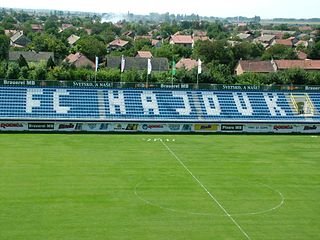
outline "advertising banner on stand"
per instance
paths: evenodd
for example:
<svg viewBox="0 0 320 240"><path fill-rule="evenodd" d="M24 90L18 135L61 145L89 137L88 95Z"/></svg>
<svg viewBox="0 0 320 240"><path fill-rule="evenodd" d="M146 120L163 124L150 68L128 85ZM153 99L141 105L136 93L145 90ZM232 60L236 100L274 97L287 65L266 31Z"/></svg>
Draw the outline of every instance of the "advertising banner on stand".
<svg viewBox="0 0 320 240"><path fill-rule="evenodd" d="M56 129L58 131L74 131L76 126L76 124L74 123L57 123L56 126L55 130Z"/></svg>
<svg viewBox="0 0 320 240"><path fill-rule="evenodd" d="M315 125L305 125L297 126L297 130L298 132L307 133L320 133L320 125L313 124Z"/></svg>
<svg viewBox="0 0 320 240"><path fill-rule="evenodd" d="M221 127L221 131L224 132L242 132L244 127L243 125L230 125L222 124Z"/></svg>
<svg viewBox="0 0 320 240"><path fill-rule="evenodd" d="M139 124L133 123L109 123L108 131L109 129L109 131L113 131L118 132L116 131L123 132L137 132L138 130L138 128Z"/></svg>
<svg viewBox="0 0 320 240"><path fill-rule="evenodd" d="M244 130L245 132L254 133L266 133L271 132L273 131L273 127L272 125L256 124L249 124L244 126Z"/></svg>
<svg viewBox="0 0 320 240"><path fill-rule="evenodd" d="M297 132L297 127L295 125L289 124L279 124L277 125L273 125L273 132L276 133L293 133Z"/></svg>
<svg viewBox="0 0 320 240"><path fill-rule="evenodd" d="M217 124L194 124L194 131L197 132L217 132L219 129L219 125Z"/></svg>
<svg viewBox="0 0 320 240"><path fill-rule="evenodd" d="M38 123L28 123L28 129L34 131L51 131L49 130L53 131L55 126L55 124L53 123L40 123L36 122Z"/></svg>
<svg viewBox="0 0 320 240"><path fill-rule="evenodd" d="M168 131L167 125L166 124L158 123L147 123L143 124L140 124L140 126L139 131L146 132L161 132Z"/></svg>
<svg viewBox="0 0 320 240"><path fill-rule="evenodd" d="M0 122L0 131L24 131L28 129L26 123L14 122Z"/></svg>

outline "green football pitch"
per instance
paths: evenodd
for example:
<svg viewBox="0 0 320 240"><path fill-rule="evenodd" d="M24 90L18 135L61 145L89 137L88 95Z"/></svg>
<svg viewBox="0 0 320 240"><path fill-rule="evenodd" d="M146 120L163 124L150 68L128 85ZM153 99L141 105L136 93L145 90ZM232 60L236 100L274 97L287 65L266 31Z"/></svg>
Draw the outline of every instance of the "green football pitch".
<svg viewBox="0 0 320 240"><path fill-rule="evenodd" d="M320 136L274 135L185 135L65 134L0 134L0 240L69 240L94 239L181 240L229 240L234 239L271 240L303 240L320 239Z"/></svg>

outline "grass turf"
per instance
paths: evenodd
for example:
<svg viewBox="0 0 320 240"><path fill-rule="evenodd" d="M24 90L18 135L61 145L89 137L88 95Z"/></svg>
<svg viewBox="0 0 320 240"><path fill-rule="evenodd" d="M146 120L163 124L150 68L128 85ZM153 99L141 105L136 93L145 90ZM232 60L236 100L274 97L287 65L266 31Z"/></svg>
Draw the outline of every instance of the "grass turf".
<svg viewBox="0 0 320 240"><path fill-rule="evenodd" d="M240 227L252 240L265 239L317 239L320 235L320 193L319 189L320 177L320 139L309 136L238 135L110 135L0 134L0 236L1 240L106 239L150 239L154 240L175 239L209 239L248 239L245 235L181 164L179 159L226 210ZM153 140L161 137L165 142Z"/></svg>

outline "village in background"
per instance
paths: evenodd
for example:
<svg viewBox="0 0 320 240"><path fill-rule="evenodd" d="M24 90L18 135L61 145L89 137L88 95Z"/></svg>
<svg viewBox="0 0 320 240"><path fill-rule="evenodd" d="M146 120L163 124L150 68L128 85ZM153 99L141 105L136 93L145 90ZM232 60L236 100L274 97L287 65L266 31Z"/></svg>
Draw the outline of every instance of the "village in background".
<svg viewBox="0 0 320 240"><path fill-rule="evenodd" d="M73 80L119 82L145 82L147 78L150 83L196 83L273 85L277 84L320 85L320 19L261 19L258 15L251 18L243 17L219 18L215 17L204 17L197 15L180 15L151 13L147 15L100 13L92 13L46 10L8 9L2 8L0 12L0 78L12 80Z"/></svg>

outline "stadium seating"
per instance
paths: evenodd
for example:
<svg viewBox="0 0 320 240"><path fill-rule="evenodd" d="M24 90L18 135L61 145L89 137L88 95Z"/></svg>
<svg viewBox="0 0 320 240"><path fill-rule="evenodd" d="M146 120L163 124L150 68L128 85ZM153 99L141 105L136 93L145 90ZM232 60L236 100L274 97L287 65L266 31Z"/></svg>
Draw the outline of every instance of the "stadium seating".
<svg viewBox="0 0 320 240"><path fill-rule="evenodd" d="M216 91L166 90L118 89L92 89L70 88L56 88L0 87L0 119L31 120L51 120L116 121L170 121L189 122L224 121L285 121L289 122L320 121L320 93L307 93L314 107L314 115L299 115L295 110L291 101L289 92L267 92L251 91L247 92L225 91Z"/></svg>

